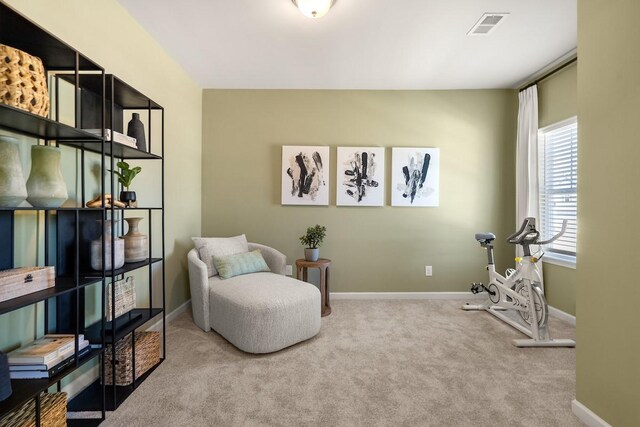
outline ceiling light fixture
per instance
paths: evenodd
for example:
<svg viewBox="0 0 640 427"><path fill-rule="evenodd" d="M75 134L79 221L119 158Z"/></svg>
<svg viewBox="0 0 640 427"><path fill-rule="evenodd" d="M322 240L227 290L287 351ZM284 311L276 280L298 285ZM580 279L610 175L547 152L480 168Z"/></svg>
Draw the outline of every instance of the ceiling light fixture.
<svg viewBox="0 0 640 427"><path fill-rule="evenodd" d="M319 18L325 15L330 9L332 7L336 0L292 0L295 6L306 16L310 18Z"/></svg>

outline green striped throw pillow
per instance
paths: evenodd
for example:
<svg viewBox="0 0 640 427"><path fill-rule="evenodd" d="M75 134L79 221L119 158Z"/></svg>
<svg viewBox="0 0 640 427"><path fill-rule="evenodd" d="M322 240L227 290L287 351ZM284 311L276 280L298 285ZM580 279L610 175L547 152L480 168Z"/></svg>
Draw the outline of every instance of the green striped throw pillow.
<svg viewBox="0 0 640 427"><path fill-rule="evenodd" d="M227 279L235 276L258 272L269 272L271 271L267 265L259 249L249 252L231 255L217 257L213 256L213 263L221 278L222 279Z"/></svg>

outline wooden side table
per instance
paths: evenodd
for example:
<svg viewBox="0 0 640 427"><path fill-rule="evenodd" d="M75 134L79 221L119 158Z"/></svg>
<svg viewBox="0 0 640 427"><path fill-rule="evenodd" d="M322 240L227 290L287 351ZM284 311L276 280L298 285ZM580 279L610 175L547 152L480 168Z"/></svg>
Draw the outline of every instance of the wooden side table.
<svg viewBox="0 0 640 427"><path fill-rule="evenodd" d="M328 316L331 312L329 290L329 280L331 260L321 258L316 261L308 261L304 259L300 259L296 260L296 278L299 280L308 281L308 268L318 268L320 272L321 309L321 317Z"/></svg>

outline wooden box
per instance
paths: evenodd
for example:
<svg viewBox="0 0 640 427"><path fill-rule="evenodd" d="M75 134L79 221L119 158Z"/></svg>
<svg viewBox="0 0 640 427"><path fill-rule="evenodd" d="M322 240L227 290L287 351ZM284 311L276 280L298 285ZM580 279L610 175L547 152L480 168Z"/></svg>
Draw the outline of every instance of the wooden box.
<svg viewBox="0 0 640 427"><path fill-rule="evenodd" d="M67 393L43 393L40 398L41 416L41 421L40 425L43 427L63 427L67 426ZM0 425L4 427L36 427L36 422L35 399L31 399L19 408L0 419Z"/></svg>
<svg viewBox="0 0 640 427"><path fill-rule="evenodd" d="M136 380L140 377L160 361L160 332L147 331L145 332L135 332L135 368ZM116 385L121 386L129 385L133 383L132 372L133 362L131 333L116 343ZM105 384L109 385L113 385L112 374L112 352L111 345L107 345L104 355L105 367Z"/></svg>
<svg viewBox="0 0 640 427"><path fill-rule="evenodd" d="M50 266L46 267L26 267L4 270L0 271L0 302L6 301L55 286L55 267Z"/></svg>

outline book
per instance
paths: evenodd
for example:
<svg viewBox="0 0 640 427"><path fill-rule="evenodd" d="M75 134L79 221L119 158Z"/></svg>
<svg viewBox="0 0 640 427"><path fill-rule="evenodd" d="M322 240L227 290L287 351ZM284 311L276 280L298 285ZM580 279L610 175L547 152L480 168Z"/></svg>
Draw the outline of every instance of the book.
<svg viewBox="0 0 640 427"><path fill-rule="evenodd" d="M50 334L38 339L27 345L13 351L8 354L8 359L9 365L20 365L37 364L50 365L59 362L61 359L75 351L74 335L64 334ZM87 347L88 343L81 334L79 337L79 348Z"/></svg>
<svg viewBox="0 0 640 427"><path fill-rule="evenodd" d="M137 142L136 138L131 137L122 133L115 131L112 132L111 129L105 129L105 136L106 140L118 143L129 146L133 148L137 148L136 142ZM82 129L97 136L102 136L102 129Z"/></svg>
<svg viewBox="0 0 640 427"><path fill-rule="evenodd" d="M62 354L70 349L74 349L74 335L63 337L43 337L34 341L27 345L8 353L8 360L9 364L46 364L53 361Z"/></svg>
<svg viewBox="0 0 640 427"><path fill-rule="evenodd" d="M53 377L75 363L75 354L71 355L49 369L30 369L10 370L10 379L36 379L49 378ZM90 352L91 348L88 345L79 351L78 357L81 358ZM29 366L20 366L20 368L25 368L35 366L46 366L44 365L31 365Z"/></svg>
<svg viewBox="0 0 640 427"><path fill-rule="evenodd" d="M46 363L40 364L41 363L21 364L10 364L9 369L11 371L38 371L47 370L51 369L66 359L74 355L75 349L76 348L72 347L64 352L54 359ZM79 345L79 353L82 354L86 353L89 350L84 350L90 347L88 341L82 340Z"/></svg>

